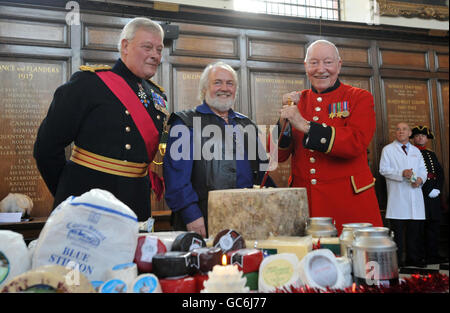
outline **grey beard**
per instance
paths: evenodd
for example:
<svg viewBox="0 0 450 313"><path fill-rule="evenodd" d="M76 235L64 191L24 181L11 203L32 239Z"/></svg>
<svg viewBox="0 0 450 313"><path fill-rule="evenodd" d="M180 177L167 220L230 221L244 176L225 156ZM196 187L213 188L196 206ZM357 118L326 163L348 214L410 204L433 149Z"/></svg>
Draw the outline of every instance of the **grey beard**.
<svg viewBox="0 0 450 313"><path fill-rule="evenodd" d="M205 100L207 104L215 109L220 112L225 112L229 110L234 104L235 103L235 99L229 99L223 100L216 97L212 99L208 93L205 96Z"/></svg>

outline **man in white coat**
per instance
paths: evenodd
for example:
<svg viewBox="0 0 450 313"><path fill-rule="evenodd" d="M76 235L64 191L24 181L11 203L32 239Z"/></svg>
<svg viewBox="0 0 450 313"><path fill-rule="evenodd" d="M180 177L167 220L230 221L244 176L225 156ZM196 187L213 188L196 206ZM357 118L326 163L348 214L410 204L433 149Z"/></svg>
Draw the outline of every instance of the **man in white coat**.
<svg viewBox="0 0 450 313"><path fill-rule="evenodd" d="M411 134L411 130L408 124L402 122L397 125L395 134L396 138L393 142L385 146L382 151L379 170L380 174L386 178L387 192L388 199L387 202L386 219L389 219L391 228L394 232L394 239L398 248L397 252L399 264L410 266L425 267L423 244L423 223L425 219L425 211L423 195L421 189L422 184L427 180L427 170L420 150L409 142L409 138ZM402 262L403 246L403 232L405 232L406 256L405 263Z"/></svg>

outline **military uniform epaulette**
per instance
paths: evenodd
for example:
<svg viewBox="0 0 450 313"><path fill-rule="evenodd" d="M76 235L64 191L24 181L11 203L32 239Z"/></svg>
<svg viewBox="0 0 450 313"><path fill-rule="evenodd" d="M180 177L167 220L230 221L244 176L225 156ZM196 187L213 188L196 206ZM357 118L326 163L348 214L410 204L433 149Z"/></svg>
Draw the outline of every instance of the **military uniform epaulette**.
<svg viewBox="0 0 450 313"><path fill-rule="evenodd" d="M164 88L156 83L150 79L148 79L148 82L152 84L159 89L161 93L164 93L165 92Z"/></svg>
<svg viewBox="0 0 450 313"><path fill-rule="evenodd" d="M78 68L82 71L89 71L95 73L96 71L105 70L111 70L112 68L111 66L107 65L94 64L92 65L83 65Z"/></svg>

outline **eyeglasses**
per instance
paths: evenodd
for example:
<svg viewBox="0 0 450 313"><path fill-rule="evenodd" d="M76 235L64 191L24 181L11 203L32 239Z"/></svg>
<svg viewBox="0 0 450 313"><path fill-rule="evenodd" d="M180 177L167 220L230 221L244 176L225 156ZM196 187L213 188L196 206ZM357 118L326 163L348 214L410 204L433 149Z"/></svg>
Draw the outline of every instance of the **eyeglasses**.
<svg viewBox="0 0 450 313"><path fill-rule="evenodd" d="M331 67L335 64L337 60L332 59L318 60L314 59L306 62L308 65L309 66L313 68L318 67L319 67L321 63L322 63L324 67Z"/></svg>

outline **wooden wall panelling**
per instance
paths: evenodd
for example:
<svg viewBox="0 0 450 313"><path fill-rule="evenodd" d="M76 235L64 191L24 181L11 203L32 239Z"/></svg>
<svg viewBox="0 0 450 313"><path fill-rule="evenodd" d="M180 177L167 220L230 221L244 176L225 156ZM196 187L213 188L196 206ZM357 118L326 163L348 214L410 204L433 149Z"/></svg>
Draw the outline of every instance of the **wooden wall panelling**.
<svg viewBox="0 0 450 313"><path fill-rule="evenodd" d="M261 140L264 144L271 129L271 125L276 125L279 118L279 110L281 107L281 101L282 95L288 92L296 90L301 90L305 89L306 79L305 75L301 73L266 72L258 70L250 69L249 75L250 79L251 103L252 110L256 117L254 121L267 136ZM270 175L279 187L286 187L288 184L288 180L290 173L290 159L283 163L279 163L277 169L271 172Z"/></svg>
<svg viewBox="0 0 450 313"><path fill-rule="evenodd" d="M299 63L303 62L305 55L305 49L303 44L298 42L291 42L262 39L248 37L248 60L266 61L279 62L288 62Z"/></svg>
<svg viewBox="0 0 450 313"><path fill-rule="evenodd" d="M64 23L58 23L43 21L24 20L16 18L4 18L0 17L0 37L4 42L31 45L41 45L59 47L68 47L70 38L68 30L68 26Z"/></svg>
<svg viewBox="0 0 450 313"><path fill-rule="evenodd" d="M72 57L70 28L66 25L63 12L25 8L18 8L0 5L0 74L0 144L0 199L12 192L27 194L32 198L34 205L31 215L35 217L48 216L52 208L53 198L39 174L33 156L33 147L38 128L46 114L56 88L67 80L71 71Z"/></svg>
<svg viewBox="0 0 450 313"><path fill-rule="evenodd" d="M439 129L441 134L442 134L440 143L441 143L443 153L439 159L444 169L445 181L445 191L444 198L448 203L449 189L449 160L450 156L449 145L449 131L450 133L449 124L449 81L448 80L444 81L438 81L437 84L438 104L439 102L438 111Z"/></svg>
<svg viewBox="0 0 450 313"><path fill-rule="evenodd" d="M67 80L69 63L67 59L59 60L47 59L43 56L34 55L27 58L21 57L5 57L0 53L0 76L2 83L0 87L0 179L0 200L10 192L26 194L32 198L34 205L31 215L35 217L48 216L52 208L53 199L38 171L33 156L33 147L39 125L46 114L56 88Z"/></svg>
<svg viewBox="0 0 450 313"><path fill-rule="evenodd" d="M388 79L383 79L383 88L385 92L386 117L388 136L387 144L395 139L395 127L400 122L406 122L412 127L419 124L432 125L432 106L430 96L430 82L426 80Z"/></svg>

